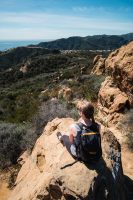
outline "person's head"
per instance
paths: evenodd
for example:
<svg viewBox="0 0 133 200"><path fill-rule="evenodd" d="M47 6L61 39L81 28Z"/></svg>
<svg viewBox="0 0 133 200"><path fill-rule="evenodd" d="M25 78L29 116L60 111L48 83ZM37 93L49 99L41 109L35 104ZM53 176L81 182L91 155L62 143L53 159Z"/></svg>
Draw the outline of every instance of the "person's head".
<svg viewBox="0 0 133 200"><path fill-rule="evenodd" d="M93 104L85 100L82 101L78 102L77 106L78 112L79 110L79 114L82 118L91 119L93 122L94 120L94 106L92 105Z"/></svg>

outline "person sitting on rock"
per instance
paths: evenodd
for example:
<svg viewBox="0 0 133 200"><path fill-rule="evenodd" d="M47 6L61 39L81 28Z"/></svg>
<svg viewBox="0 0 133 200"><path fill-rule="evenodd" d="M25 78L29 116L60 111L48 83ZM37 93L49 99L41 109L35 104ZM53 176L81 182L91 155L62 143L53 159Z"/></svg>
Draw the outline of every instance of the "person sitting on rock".
<svg viewBox="0 0 133 200"><path fill-rule="evenodd" d="M80 117L77 123L72 124L70 127L69 134L69 138L67 135L63 135L59 132L58 131L57 136L60 141L67 149L72 156L76 159L87 163L88 161L89 163L91 162L99 160L102 155L101 143L100 128L99 124L95 122L94 115L94 106L89 102L85 100L83 100L77 104L78 112Z"/></svg>

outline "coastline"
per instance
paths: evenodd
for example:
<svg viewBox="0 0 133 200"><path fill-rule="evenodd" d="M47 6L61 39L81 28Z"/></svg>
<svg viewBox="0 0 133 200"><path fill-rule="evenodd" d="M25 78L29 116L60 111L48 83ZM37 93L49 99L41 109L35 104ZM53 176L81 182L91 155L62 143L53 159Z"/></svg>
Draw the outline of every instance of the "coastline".
<svg viewBox="0 0 133 200"><path fill-rule="evenodd" d="M35 45L38 44L43 41L47 41L45 40L0 40L0 51L5 51L9 49L18 47L23 46L33 45L31 44Z"/></svg>

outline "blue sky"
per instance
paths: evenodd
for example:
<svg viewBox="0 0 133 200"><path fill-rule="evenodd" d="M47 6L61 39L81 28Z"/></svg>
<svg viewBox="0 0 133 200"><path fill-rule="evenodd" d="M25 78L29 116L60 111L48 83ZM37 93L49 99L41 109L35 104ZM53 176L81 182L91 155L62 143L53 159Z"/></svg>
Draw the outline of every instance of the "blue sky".
<svg viewBox="0 0 133 200"><path fill-rule="evenodd" d="M37 39L41 40L62 38L63 37L78 36L82 36L102 34L122 34L126 33L133 32L133 0L110 0L112 1L104 0L0 0L0 40L30 40Z"/></svg>

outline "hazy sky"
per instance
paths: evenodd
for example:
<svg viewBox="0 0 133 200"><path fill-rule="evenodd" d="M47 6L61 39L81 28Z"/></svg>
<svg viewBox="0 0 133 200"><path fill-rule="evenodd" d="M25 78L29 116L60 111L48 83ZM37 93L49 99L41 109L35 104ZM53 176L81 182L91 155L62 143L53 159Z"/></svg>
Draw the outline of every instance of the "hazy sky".
<svg viewBox="0 0 133 200"><path fill-rule="evenodd" d="M7 39L11 40L40 39L55 39L63 37L76 36L83 36L101 34L121 34L126 33L133 32L133 0L69 0L0 0L0 40L4 40Z"/></svg>

